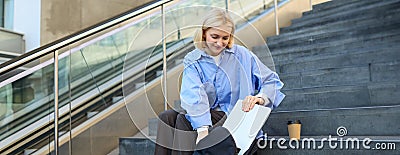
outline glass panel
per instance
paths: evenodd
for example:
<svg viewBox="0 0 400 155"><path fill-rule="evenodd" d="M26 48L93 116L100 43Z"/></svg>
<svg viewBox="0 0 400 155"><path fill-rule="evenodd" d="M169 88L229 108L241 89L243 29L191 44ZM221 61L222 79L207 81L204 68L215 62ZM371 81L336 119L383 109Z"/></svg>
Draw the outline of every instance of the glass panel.
<svg viewBox="0 0 400 155"><path fill-rule="evenodd" d="M237 27L239 27L243 24L244 24L260 14L264 13L267 9L268 10L275 6L274 5L274 0L231 0L229 9L242 17L234 19Z"/></svg>
<svg viewBox="0 0 400 155"><path fill-rule="evenodd" d="M38 60L29 63L17 69L8 72L0 76L1 81L0 84L0 141L4 142L3 145L8 145L13 144L17 140L26 134L31 133L32 138L39 137L41 133L36 133L33 129L47 126L50 118L44 117L49 115L52 111L54 94L53 87L53 76L54 78L52 59L52 55L50 54ZM39 67L40 65L42 69L35 69ZM41 130L46 132L46 129ZM24 149L29 149L28 147ZM14 152L13 154L18 152Z"/></svg>
<svg viewBox="0 0 400 155"><path fill-rule="evenodd" d="M151 48L151 40L161 36L160 27L146 27L147 29L137 25L132 25L116 33L107 36L96 38L95 41L84 47L76 48L72 49L72 64L70 69L72 77L71 84L71 90L80 90L71 92L73 110L76 104L83 104L74 101L80 101L79 98L83 96L96 96L93 100L82 105L87 108L75 113L72 122L73 127L86 120L94 116L102 110L108 107L121 99L122 93L119 88L122 80L122 71L134 67L139 67L147 58L143 57L148 50L145 49ZM116 119L119 121L104 121L89 127L83 131L79 131L73 139L71 144L72 154L100 154L109 151L117 146L119 137L131 135L135 130L129 127L130 120L128 114L118 111L116 117L113 113L105 120ZM143 31L152 34L151 39L135 45L131 40L137 40L137 31ZM129 57L125 55L129 52L135 53ZM128 68L123 68L125 63L129 63ZM83 98L87 101L87 97ZM81 85L88 85L83 87Z"/></svg>

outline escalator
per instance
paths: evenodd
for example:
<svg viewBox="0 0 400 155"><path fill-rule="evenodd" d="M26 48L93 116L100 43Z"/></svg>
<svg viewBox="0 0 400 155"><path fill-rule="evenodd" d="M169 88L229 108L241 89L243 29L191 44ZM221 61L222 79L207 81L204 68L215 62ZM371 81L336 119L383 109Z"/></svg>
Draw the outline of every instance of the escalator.
<svg viewBox="0 0 400 155"><path fill-rule="evenodd" d="M194 31L188 25L193 25L190 14L202 14L210 7L204 7L204 10L193 10L189 9L181 10L172 8L189 6L200 2L186 1L166 1L154 1L66 37L32 51L0 65L0 154L51 154L54 149L54 131L55 113L54 109L55 93L58 93L58 137L66 136L68 140L62 139L60 146L74 138L73 130L80 126L96 115L122 101L125 97L138 91L147 84L162 76L160 72L163 68L163 53L161 21L162 9L173 10L164 15L167 21L174 21L166 23L165 28L166 52L168 71L177 66L183 66L180 62L186 53L194 49L192 38ZM58 58L58 79L54 79L54 57L55 52ZM58 81L58 88L55 92L54 81ZM216 2L216 6L222 7L225 3ZM185 20L187 23L178 23Z"/></svg>
<svg viewBox="0 0 400 155"><path fill-rule="evenodd" d="M129 70L138 66L146 60L151 60L152 62L138 68L130 74L132 83L150 81L153 77L143 77L140 73L149 68L149 73L159 70L162 59L159 55L163 53L161 45L146 48L134 54L126 54L134 51L123 51L126 53L120 53L117 48L119 48L115 41L120 36L116 35L112 35L89 46L75 51L70 48L76 48L68 44L68 48L57 48L66 52L60 52L59 67L59 83L58 96L60 110L59 111L59 131L67 132L71 129L88 119L87 112L97 112L107 108L113 104L113 97L118 96L122 96L121 79L121 74L123 69ZM0 134L1 146L0 154L24 154L25 150L32 148L40 148L48 144L54 136L54 108L52 108L54 100L53 80L54 64L53 66L54 59L49 58L49 52L44 53L29 61L25 61L19 65L2 72L1 77L3 77L1 97L4 101L3 106L6 111L0 118L1 119ZM91 51L92 49L102 47L106 48L115 47L117 52L113 52L113 57L108 57L99 59L95 62L86 57L98 56ZM21 62L27 57L34 55L46 48L46 46L26 54L2 65L2 70L15 62ZM167 43L167 48L177 50L186 44L187 39L178 39ZM145 5L129 12L134 12L144 8L149 9L141 12L148 11L163 4L170 2L168 1L157 1ZM104 33L108 31L103 30L94 34L92 38L98 38L99 33ZM28 68L22 71L14 72L21 68ZM132 18L141 14L136 13ZM168 56L172 57L172 50ZM76 58L84 61L75 61ZM83 45L80 40L78 44ZM77 70L73 73L71 70ZM64 38L63 41L68 40Z"/></svg>
<svg viewBox="0 0 400 155"><path fill-rule="evenodd" d="M88 119L87 113L101 111L112 105L116 101L112 101L114 97L123 96L122 81L119 73L125 63L129 64L124 69L131 69L144 61L139 59L142 58L147 59L145 56L135 55L135 57L127 58L128 61L123 62L119 61L115 66L100 65L89 69L91 70L100 71L89 75L83 75L82 78L74 80L70 85L77 85L70 90L74 96L69 97L69 92L62 92L59 96L60 109L67 109L68 104L72 99L72 111L73 115L71 121L69 113L60 113L59 118L59 131L68 131L69 125L69 121L73 122L71 128L75 127ZM44 136L54 136L51 129L53 125L52 122L38 123L43 121L37 121L49 116L48 112L53 112L48 110L48 105L55 101L51 100L51 96L47 96L48 100L45 101L41 100L31 103L27 107L34 105L36 106L33 108L25 108L24 111L25 115L18 115L18 110L15 117L5 125L0 128L2 139L19 131L25 128L29 125L36 124L42 128L36 129L44 133L40 134L33 134L28 137L35 138L25 145L26 146L9 153L13 154L17 154L25 149L29 147L39 148L47 144L47 139L41 138ZM151 59L152 63L146 68L144 66L141 70L137 70L128 78L132 81L126 84L134 86L138 83L151 81L158 77L156 72L162 70L162 57ZM174 48L180 46L185 46L192 43L187 39L181 39L183 40L167 43L167 49ZM156 56L162 54L162 49L159 45L154 48L146 49L141 55L152 55ZM168 59L182 59L184 55L182 49L179 55L170 53L169 52ZM87 81L97 79L95 85L92 83ZM83 101L78 101L82 96L86 96ZM104 88L100 92L96 87ZM138 88L134 87L130 91L134 91ZM170 63L169 66L173 67L174 63ZM147 72L145 76L140 73ZM189 49L186 46L185 50L189 50L194 48ZM29 143L35 142L34 146ZM117 58L116 61L117 61L123 58ZM128 94L132 92L124 92Z"/></svg>

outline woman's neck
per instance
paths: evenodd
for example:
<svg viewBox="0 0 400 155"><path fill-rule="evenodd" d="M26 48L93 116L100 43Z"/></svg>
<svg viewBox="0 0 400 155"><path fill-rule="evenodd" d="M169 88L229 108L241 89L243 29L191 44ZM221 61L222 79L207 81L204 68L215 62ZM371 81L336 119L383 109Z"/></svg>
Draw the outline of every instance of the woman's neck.
<svg viewBox="0 0 400 155"><path fill-rule="evenodd" d="M205 52L209 55L215 57L216 56L218 56L223 52L221 51L217 53L215 53L211 52L208 48L205 48Z"/></svg>

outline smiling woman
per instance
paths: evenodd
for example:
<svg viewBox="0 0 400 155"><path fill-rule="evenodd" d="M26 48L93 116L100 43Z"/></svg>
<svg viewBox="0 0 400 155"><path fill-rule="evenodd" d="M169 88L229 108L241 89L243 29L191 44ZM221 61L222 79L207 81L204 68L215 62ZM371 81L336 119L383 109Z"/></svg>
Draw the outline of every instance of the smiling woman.
<svg viewBox="0 0 400 155"><path fill-rule="evenodd" d="M242 110L246 112L252 110L256 103L273 108L278 106L283 99L285 95L279 92L283 85L277 74L264 65L251 51L244 47L233 43L234 38L235 24L227 11L220 9L215 9L208 12L194 38L196 49L188 53L185 57L180 96L182 107L187 113L179 113L173 110L167 110L159 115L160 119L157 136L157 145L155 151L156 155L172 154L176 153L181 154L193 154L196 144L208 135L208 131L215 127L222 125L238 100L243 100ZM244 154L254 154L257 150L255 140L251 148ZM257 138L261 138L263 132L259 131ZM216 144L208 144L208 147L216 146Z"/></svg>
<svg viewBox="0 0 400 155"><path fill-rule="evenodd" d="M235 30L235 27L232 19L226 11L222 10L214 10L206 16L201 29L198 30L195 35L194 40L196 48L205 51L210 55L215 56L219 55L225 47L232 48L234 39L233 35Z"/></svg>
<svg viewBox="0 0 400 155"><path fill-rule="evenodd" d="M216 56L220 54L222 51L227 45L229 41L229 34L230 36L229 30L233 28L231 28L225 25L222 25L222 26L214 28L210 28L207 30L206 30L204 35L206 42L207 48L205 49L206 53L212 56Z"/></svg>

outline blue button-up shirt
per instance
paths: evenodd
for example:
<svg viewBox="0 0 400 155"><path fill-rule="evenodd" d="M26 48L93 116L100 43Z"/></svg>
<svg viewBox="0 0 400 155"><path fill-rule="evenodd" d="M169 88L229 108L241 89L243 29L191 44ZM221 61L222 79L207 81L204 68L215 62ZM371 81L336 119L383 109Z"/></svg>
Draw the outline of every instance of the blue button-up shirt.
<svg viewBox="0 0 400 155"><path fill-rule="evenodd" d="M221 54L219 64L216 64L213 58L202 50L196 49L187 54L184 59L184 68L180 95L182 108L187 112L186 117L190 122L194 129L207 125L212 126L210 109L218 108L228 114L233 108L238 99L244 99L246 96L251 95L262 97L266 103L271 102L265 106L273 108L278 106L285 96L280 90L284 86L277 74L264 65L253 53L243 46L235 45L230 49L225 49Z"/></svg>

